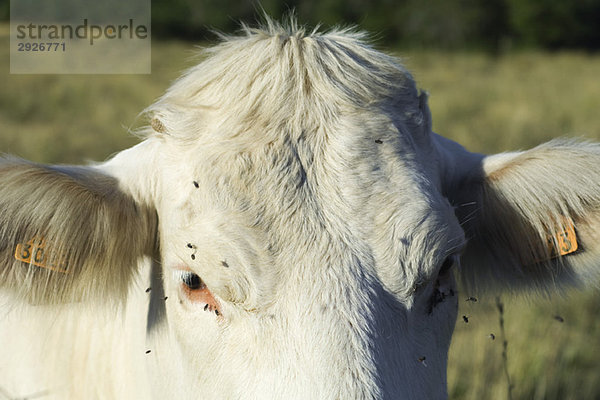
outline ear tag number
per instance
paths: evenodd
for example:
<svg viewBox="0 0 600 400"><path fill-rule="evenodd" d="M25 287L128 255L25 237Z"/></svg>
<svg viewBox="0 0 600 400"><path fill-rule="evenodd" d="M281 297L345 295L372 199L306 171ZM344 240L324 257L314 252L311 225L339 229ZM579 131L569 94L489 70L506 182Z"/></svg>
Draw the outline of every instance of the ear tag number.
<svg viewBox="0 0 600 400"><path fill-rule="evenodd" d="M14 254L14 259L43 268L58 272L66 273L67 271L66 258L61 256L57 257L51 252L51 246L47 247L47 243L43 237L35 237L25 243L17 243Z"/></svg>

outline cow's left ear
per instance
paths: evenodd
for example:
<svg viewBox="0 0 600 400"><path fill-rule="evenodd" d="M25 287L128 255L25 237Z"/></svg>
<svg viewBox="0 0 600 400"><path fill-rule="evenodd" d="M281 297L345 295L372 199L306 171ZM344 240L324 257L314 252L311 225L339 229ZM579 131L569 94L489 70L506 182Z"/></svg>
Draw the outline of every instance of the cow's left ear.
<svg viewBox="0 0 600 400"><path fill-rule="evenodd" d="M140 258L152 255L155 250L157 218L153 207L122 184L121 180L110 173L112 167L103 167L46 166L6 157L0 159L0 287L29 302L39 304L88 300L97 301L124 299L138 267Z"/></svg>
<svg viewBox="0 0 600 400"><path fill-rule="evenodd" d="M501 154L482 158L477 171L471 170L454 190L456 212L469 240L461 260L462 276L470 290L485 289L510 289L532 288L544 291L566 286L598 281L600 274L600 145L563 140L550 142L525 152Z"/></svg>

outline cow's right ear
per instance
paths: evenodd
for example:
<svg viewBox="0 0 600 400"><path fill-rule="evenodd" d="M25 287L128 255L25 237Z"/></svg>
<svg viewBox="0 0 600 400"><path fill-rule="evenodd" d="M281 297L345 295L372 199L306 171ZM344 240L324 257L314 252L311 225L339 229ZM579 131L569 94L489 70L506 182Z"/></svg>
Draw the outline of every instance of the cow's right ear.
<svg viewBox="0 0 600 400"><path fill-rule="evenodd" d="M155 253L157 224L156 212L151 205L137 199L122 186L118 179L95 167L50 166L36 164L13 158L0 158L0 287L31 303L57 303L77 301L98 301L125 299L141 258Z"/></svg>

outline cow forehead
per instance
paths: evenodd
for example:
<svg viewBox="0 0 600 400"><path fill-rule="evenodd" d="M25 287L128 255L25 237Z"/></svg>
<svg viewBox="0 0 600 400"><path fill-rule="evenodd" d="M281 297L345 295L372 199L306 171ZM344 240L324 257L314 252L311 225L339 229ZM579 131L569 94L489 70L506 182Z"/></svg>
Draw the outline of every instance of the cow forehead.
<svg viewBox="0 0 600 400"><path fill-rule="evenodd" d="M360 263L371 270L385 268L383 279L395 282L394 291L408 293L415 280L422 279L450 247L460 247L462 232L453 225L452 211L438 191L427 170L418 161L419 154L393 125L387 125L388 132L385 141L377 143L363 126L345 126L338 142L331 140L324 147L319 138L302 138L298 141L283 134L279 140L239 151L233 142L220 146L193 145L179 155L179 161L171 169L165 168L165 196L163 224L183 249L186 242L191 242L215 256L209 261L217 267L222 259L238 258L244 264L243 273L254 274L257 280L269 274L263 269L290 268L300 255L314 253L314 260L320 259L334 244L339 247L338 252L354 252L365 258ZM237 256L243 249L244 254L241 258Z"/></svg>
<svg viewBox="0 0 600 400"><path fill-rule="evenodd" d="M342 123L341 117L365 110L383 111L397 119L421 121L419 101L413 78L397 59L375 50L363 41L361 35L349 32L305 35L302 31L291 32L275 29L228 40L207 52L207 57L172 85L164 96L147 110L154 120L152 133L168 134L190 143L202 138L204 144L222 145L224 141L235 140L238 144L245 140L247 145L268 143L280 137L283 132L298 139L307 133L319 131L324 138Z"/></svg>

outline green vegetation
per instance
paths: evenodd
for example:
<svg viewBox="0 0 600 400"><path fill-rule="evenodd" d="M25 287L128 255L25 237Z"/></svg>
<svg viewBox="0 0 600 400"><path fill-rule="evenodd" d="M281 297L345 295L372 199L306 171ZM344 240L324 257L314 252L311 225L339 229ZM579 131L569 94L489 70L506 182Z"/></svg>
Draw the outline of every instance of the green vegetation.
<svg viewBox="0 0 600 400"><path fill-rule="evenodd" d="M9 31L7 25L0 25L0 58L3 70L0 82L0 151L43 162L81 162L89 159L102 160L114 152L135 144L138 140L127 132L131 126L139 126L138 114L164 92L169 83L179 75L186 65L192 65L193 46L189 44L154 42L152 50L152 75L9 75Z"/></svg>
<svg viewBox="0 0 600 400"><path fill-rule="evenodd" d="M499 57L476 53L447 53L436 51L406 52L405 62L414 73L419 85L431 92L430 102L436 131L460 142L472 151L491 152L530 147L562 134L600 140L600 57L579 53L512 53ZM8 75L8 28L0 25L0 58L3 70L0 82L0 151L42 162L61 163L81 163L89 159L100 160L138 141L126 131L128 127L141 125L138 114L165 90L169 83L194 62L192 45L179 42L153 42L152 75L89 76L31 75ZM600 399L600 320L597 316L600 302L600 291L589 291L553 300L522 298L506 301L504 314L508 347L508 369L513 385L513 399ZM449 391L451 399L505 399L508 388L503 370L502 341L494 298L480 298L478 302L467 302L468 293L461 293L459 315L449 361ZM463 322L462 315L468 315L469 323Z"/></svg>
<svg viewBox="0 0 600 400"><path fill-rule="evenodd" d="M514 298L509 301L505 295L504 313L506 336L508 344L507 365L512 385L512 398L526 400L562 400L566 399L593 400L600 398L600 384L597 379L600 372L600 322L597 317L600 292L591 290L583 293L572 293L569 297L546 300L538 298ZM502 348L502 338L499 326L499 313L496 308L494 298L484 298L475 303L465 301L469 294L465 293L460 298L459 318L457 322L449 357L449 398L470 400L491 399L507 399L508 385L503 369ZM468 316L468 324L461 319L462 314ZM491 339L490 334L495 335L495 340Z"/></svg>
<svg viewBox="0 0 600 400"><path fill-rule="evenodd" d="M404 60L420 86L430 92L430 103L435 131L461 143L472 151L488 153L531 147L558 136L574 136L600 140L600 81L597 77L600 70L600 56L571 52L556 53L526 52L511 53L501 57L493 57L480 53L409 52L400 54L406 56Z"/></svg>
<svg viewBox="0 0 600 400"><path fill-rule="evenodd" d="M596 50L600 48L600 1L594 0L431 0L425 1L411 0L163 0L150 0L152 8L152 29L154 37L199 40L215 37L209 32L214 29L224 32L230 32L238 29L240 20L252 23L262 18L263 11L279 20L293 9L300 20L312 26L319 24L328 27L340 24L353 24L376 34L389 45L419 48L457 49L466 47L484 49L497 53L512 47L527 47L550 49L574 48ZM0 21L9 20L9 0L0 0Z"/></svg>
<svg viewBox="0 0 600 400"><path fill-rule="evenodd" d="M399 45L415 47L454 48L472 47L483 48L496 52L511 46L523 46L553 49L570 48L600 49L600 2L593 0L430 0L374 0L370 1L352 0L202 0L152 0L153 11L152 16L153 31L160 36L198 38L206 37L209 26L227 32L237 29L239 21L253 22L261 17L261 9L277 19L294 9L300 20L313 26L320 23L327 27L339 24L355 24L371 32L375 32L390 45Z"/></svg>

